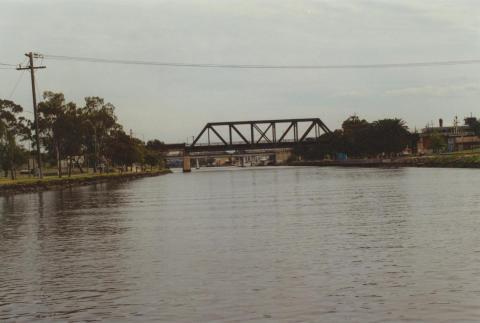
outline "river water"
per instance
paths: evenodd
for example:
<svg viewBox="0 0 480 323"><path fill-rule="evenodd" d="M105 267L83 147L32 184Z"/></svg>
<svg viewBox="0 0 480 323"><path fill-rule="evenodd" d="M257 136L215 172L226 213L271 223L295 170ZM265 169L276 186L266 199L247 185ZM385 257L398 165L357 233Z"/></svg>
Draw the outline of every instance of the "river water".
<svg viewBox="0 0 480 323"><path fill-rule="evenodd" d="M368 169L360 168L272 167L268 168L204 169L187 174L178 173L122 183L93 185L65 190L12 196L0 198L0 321L87 321L92 320L178 322L478 322L480 317L480 171L468 169Z"/></svg>

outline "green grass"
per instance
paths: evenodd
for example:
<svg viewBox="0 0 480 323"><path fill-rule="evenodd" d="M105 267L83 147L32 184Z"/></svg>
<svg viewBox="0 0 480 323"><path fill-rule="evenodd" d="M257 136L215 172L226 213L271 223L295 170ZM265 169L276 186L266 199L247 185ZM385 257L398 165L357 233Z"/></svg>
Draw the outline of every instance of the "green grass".
<svg viewBox="0 0 480 323"><path fill-rule="evenodd" d="M480 155L480 149L474 149L470 150L467 150L454 152L442 153L439 155L444 156L465 156L476 155Z"/></svg>
<svg viewBox="0 0 480 323"><path fill-rule="evenodd" d="M437 167L441 167L476 168L480 168L480 151L461 151L463 152L446 153L433 155L412 157L408 159L414 163L421 163L428 166Z"/></svg>
<svg viewBox="0 0 480 323"><path fill-rule="evenodd" d="M448 156L442 157L444 156L439 157L439 160L445 159L446 160L454 162L456 161L460 161L476 163L480 163L480 155L476 154L472 154L468 155L454 155Z"/></svg>
<svg viewBox="0 0 480 323"><path fill-rule="evenodd" d="M9 178L4 177L0 178L0 186L22 185L27 184L52 184L70 181L81 181L90 179L101 178L119 177L124 176L127 174L137 174L148 173L164 172L167 170L154 170L151 172L148 170L145 172L124 172L101 173L93 173L73 174L69 178L67 174L60 178L57 176L45 176L41 179L34 177L28 177L28 175L22 175L13 180Z"/></svg>

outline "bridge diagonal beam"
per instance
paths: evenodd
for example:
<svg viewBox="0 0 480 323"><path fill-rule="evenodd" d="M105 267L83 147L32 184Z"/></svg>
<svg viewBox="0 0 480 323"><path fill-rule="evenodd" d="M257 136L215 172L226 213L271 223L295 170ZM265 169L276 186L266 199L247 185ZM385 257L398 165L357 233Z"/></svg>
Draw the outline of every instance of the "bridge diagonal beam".
<svg viewBox="0 0 480 323"><path fill-rule="evenodd" d="M250 144L250 143L245 137L235 126L235 125L232 124L231 127L241 138L246 144ZM253 145L253 142L252 143Z"/></svg>
<svg viewBox="0 0 480 323"><path fill-rule="evenodd" d="M291 122L287 129L284 132L281 136L278 141L279 143L282 142L282 141L289 132L294 125L294 122Z"/></svg>
<svg viewBox="0 0 480 323"><path fill-rule="evenodd" d="M209 129L213 131L215 134L224 144L225 145L227 146L228 144L226 140L219 134L213 126L210 126Z"/></svg>
<svg viewBox="0 0 480 323"><path fill-rule="evenodd" d="M298 122L296 121L292 122L294 123L294 142L298 142Z"/></svg>
<svg viewBox="0 0 480 323"><path fill-rule="evenodd" d="M332 131L325 125L321 119L318 118L316 119L317 123L322 130L326 133L331 133Z"/></svg>
<svg viewBox="0 0 480 323"><path fill-rule="evenodd" d="M271 127L273 125L271 124L267 127L265 131L263 131L255 124L254 123L254 127L260 134L260 138L256 141L257 145L264 137L267 142L272 143L272 142L266 135L266 134Z"/></svg>
<svg viewBox="0 0 480 323"><path fill-rule="evenodd" d="M195 146L195 145L205 132L209 127L209 124L207 124L202 130L199 134L194 140L191 145L192 147Z"/></svg>
<svg viewBox="0 0 480 323"><path fill-rule="evenodd" d="M299 141L299 142L303 142L303 141L311 131L313 128L313 127L317 125L317 124L314 120L311 124L300 138Z"/></svg>

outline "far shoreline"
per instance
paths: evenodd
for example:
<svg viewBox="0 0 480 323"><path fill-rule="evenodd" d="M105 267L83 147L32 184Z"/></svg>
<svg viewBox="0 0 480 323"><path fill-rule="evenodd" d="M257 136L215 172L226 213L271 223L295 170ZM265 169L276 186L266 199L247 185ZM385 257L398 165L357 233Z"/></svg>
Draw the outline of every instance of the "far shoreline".
<svg viewBox="0 0 480 323"><path fill-rule="evenodd" d="M306 166L329 167L366 167L391 168L405 167L428 168L469 168L473 169L480 168L480 156L476 155L440 155L436 156L403 157L388 159L351 159L343 161L335 160L316 160L292 161L287 164L291 166Z"/></svg>

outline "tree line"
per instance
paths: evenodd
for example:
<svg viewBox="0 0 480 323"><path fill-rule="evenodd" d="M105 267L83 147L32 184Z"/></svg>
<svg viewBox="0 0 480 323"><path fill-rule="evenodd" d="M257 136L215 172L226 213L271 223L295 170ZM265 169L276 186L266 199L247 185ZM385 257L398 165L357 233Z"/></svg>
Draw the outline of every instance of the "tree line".
<svg viewBox="0 0 480 323"><path fill-rule="evenodd" d="M340 153L344 153L351 157L359 158L385 156L392 156L401 153L408 147L413 148L418 140L418 134L409 131L405 121L396 118L390 119L383 119L371 122L354 115L344 121L341 128L331 133L321 135L319 144L296 147L295 154L307 160L315 160L322 159L328 156L332 157Z"/></svg>
<svg viewBox="0 0 480 323"><path fill-rule="evenodd" d="M80 106L73 102L67 102L63 94L47 91L43 95L43 99L38 105L38 122L40 142L43 159L55 166L58 176L66 175L71 176L73 168L78 168L79 172L83 174L85 165L92 168L94 172L110 171L114 168L125 170L136 162L144 168L148 165L150 168L163 166L162 149L163 143L158 140L153 140L146 143L126 133L116 117L114 105L99 97L86 97L84 103ZM10 100L0 100L0 166L7 177L9 172L12 179L16 178L17 169L26 164L36 145L33 136L34 122L24 117L22 107Z"/></svg>

